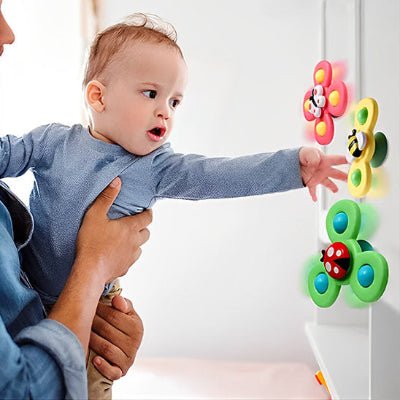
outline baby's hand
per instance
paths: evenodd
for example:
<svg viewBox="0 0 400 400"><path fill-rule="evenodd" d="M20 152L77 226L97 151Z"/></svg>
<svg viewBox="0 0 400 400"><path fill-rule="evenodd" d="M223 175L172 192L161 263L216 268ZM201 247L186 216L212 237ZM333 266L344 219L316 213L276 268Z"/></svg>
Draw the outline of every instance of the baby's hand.
<svg viewBox="0 0 400 400"><path fill-rule="evenodd" d="M338 165L347 164L345 156L337 155L327 155L315 148L309 147L302 147L299 153L299 158L301 174L305 186L307 186L311 197L313 201L317 201L316 188L318 184L322 184L334 193L338 192L338 186L329 178L337 179L343 181L347 181L347 173L332 167Z"/></svg>

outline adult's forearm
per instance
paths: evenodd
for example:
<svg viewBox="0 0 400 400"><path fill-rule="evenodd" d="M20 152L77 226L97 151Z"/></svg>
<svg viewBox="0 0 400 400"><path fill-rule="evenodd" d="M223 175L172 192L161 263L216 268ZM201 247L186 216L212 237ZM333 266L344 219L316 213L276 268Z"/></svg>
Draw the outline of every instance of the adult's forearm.
<svg viewBox="0 0 400 400"><path fill-rule="evenodd" d="M89 265L84 265L84 261L76 261L69 278L58 300L54 306L48 317L61 323L71 330L77 337L86 353L89 341L91 326L99 299L104 288L104 283Z"/></svg>

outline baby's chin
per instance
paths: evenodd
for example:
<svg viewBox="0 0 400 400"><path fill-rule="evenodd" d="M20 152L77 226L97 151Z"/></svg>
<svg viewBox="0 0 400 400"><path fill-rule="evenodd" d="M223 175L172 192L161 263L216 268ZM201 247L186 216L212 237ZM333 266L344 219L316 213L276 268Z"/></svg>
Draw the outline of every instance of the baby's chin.
<svg viewBox="0 0 400 400"><path fill-rule="evenodd" d="M125 146L121 145L125 150L134 155L139 156L145 156L151 153L161 147L165 142L166 141L161 141L163 142L152 142L145 145L139 146L129 145Z"/></svg>

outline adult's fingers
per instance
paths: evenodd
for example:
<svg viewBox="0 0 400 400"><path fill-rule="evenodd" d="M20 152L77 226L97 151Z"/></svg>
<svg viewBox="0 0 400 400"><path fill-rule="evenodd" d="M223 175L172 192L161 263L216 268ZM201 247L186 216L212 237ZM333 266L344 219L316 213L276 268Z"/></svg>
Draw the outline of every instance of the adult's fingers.
<svg viewBox="0 0 400 400"><path fill-rule="evenodd" d="M131 364L131 361L129 355L125 354L120 348L113 344L108 341L94 331L92 331L90 337L90 343L89 347L105 360L112 366L117 366L121 370L123 375L127 372Z"/></svg>
<svg viewBox="0 0 400 400"><path fill-rule="evenodd" d="M150 236L150 232L147 228L143 228L143 229L139 231L138 235L139 239L138 241L138 245L141 245L147 242Z"/></svg>
<svg viewBox="0 0 400 400"><path fill-rule="evenodd" d="M147 210L146 210L139 214L131 215L133 216L124 217L123 219L126 223L131 225L132 229L136 231L140 231L147 227L151 223L153 218L153 214L151 209Z"/></svg>
<svg viewBox="0 0 400 400"><path fill-rule="evenodd" d="M123 341L130 332L132 323L132 317L123 312L101 303L99 303L97 308L95 317L93 323L93 330L97 332L102 332L102 336L108 339L112 339L113 335L117 334L118 340Z"/></svg>
<svg viewBox="0 0 400 400"><path fill-rule="evenodd" d="M111 380L114 381L119 379L124 375L121 369L117 366L112 365L106 360L102 357L98 355L94 357L92 361L94 366L102 375Z"/></svg>
<svg viewBox="0 0 400 400"><path fill-rule="evenodd" d="M139 316L138 315L133 306L133 304L131 300L120 295L117 295L112 298L112 304L113 308L126 314Z"/></svg>
<svg viewBox="0 0 400 400"><path fill-rule="evenodd" d="M134 310L132 301L130 299L126 298L123 299L126 301L126 302L128 306L128 313L132 313L136 315L138 315L135 310Z"/></svg>
<svg viewBox="0 0 400 400"><path fill-rule="evenodd" d="M129 310L129 307L127 302L125 298L120 295L117 295L112 298L112 307L119 311L126 314Z"/></svg>

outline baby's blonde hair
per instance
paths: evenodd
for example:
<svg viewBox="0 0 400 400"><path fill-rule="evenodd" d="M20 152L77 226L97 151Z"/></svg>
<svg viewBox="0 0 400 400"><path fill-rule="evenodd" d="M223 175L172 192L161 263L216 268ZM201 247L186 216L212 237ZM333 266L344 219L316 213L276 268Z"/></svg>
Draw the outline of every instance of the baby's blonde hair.
<svg viewBox="0 0 400 400"><path fill-rule="evenodd" d="M88 56L84 75L83 84L85 86L92 80L98 78L105 78L103 75L109 66L114 62L123 58L121 53L127 43L132 40L143 43L148 42L159 44L165 44L176 49L183 59L183 53L177 43L177 34L174 27L157 16L149 14L136 13L127 17L120 23L111 26L97 34L91 45Z"/></svg>

